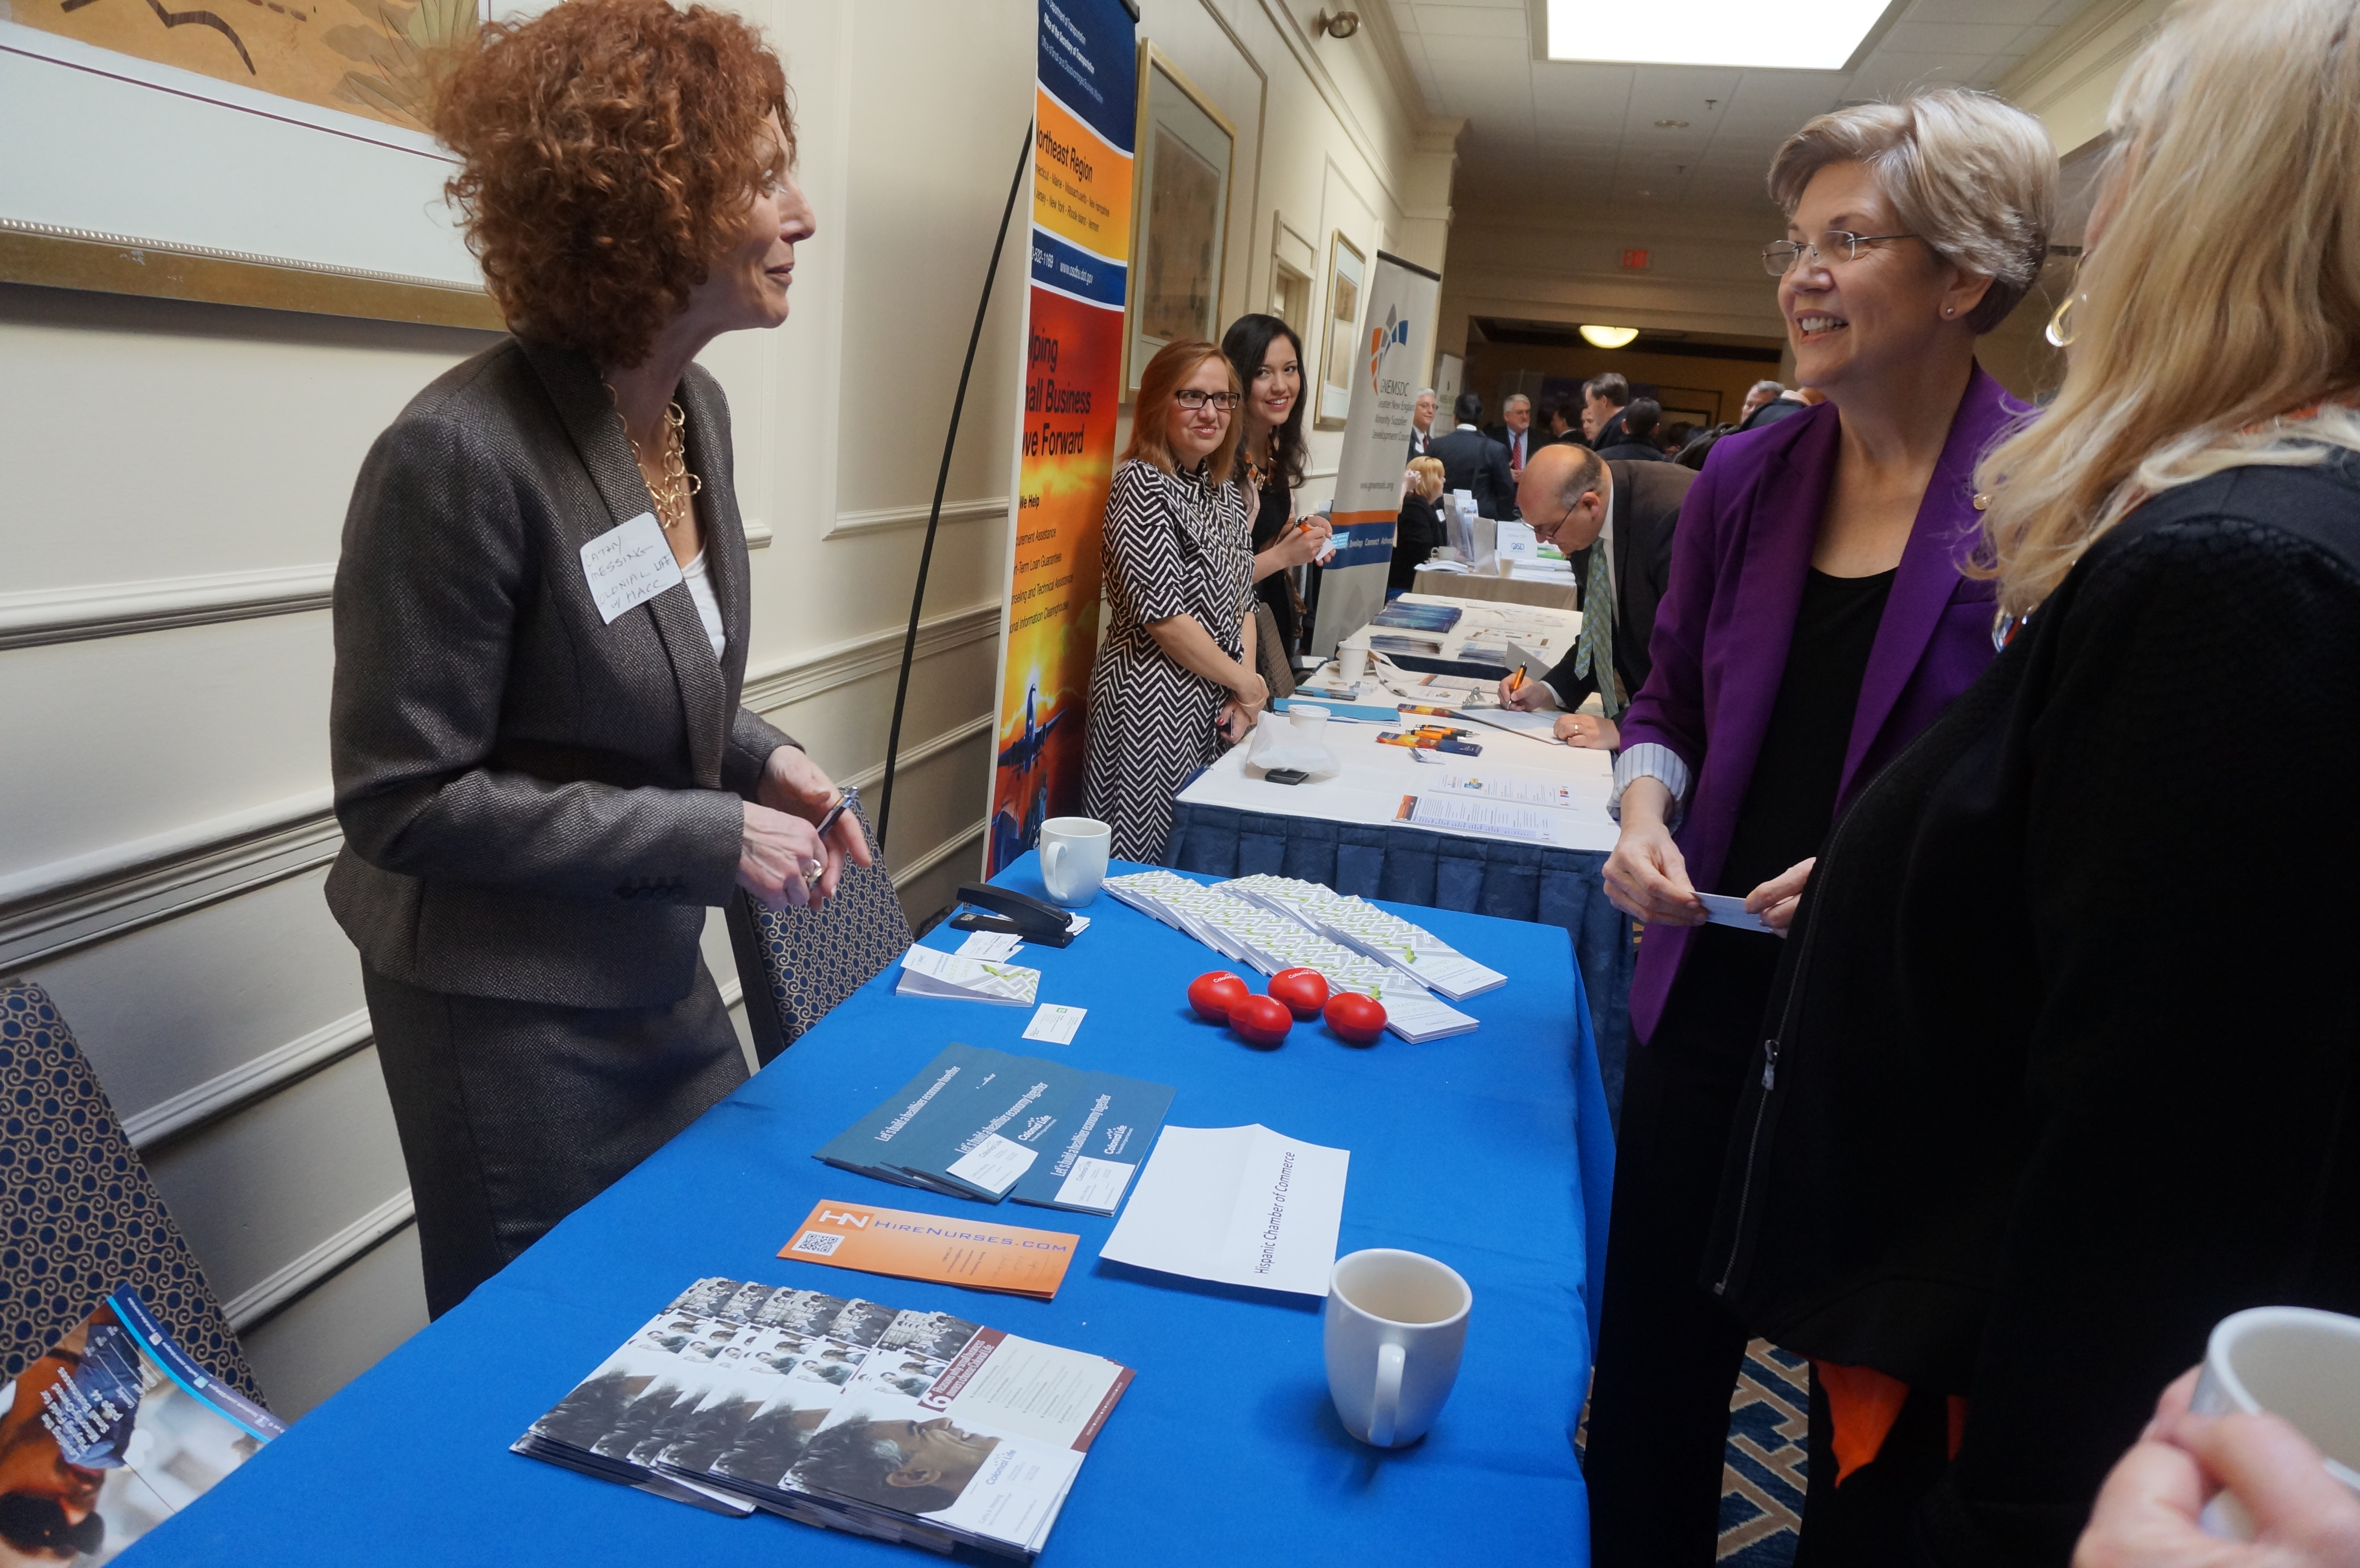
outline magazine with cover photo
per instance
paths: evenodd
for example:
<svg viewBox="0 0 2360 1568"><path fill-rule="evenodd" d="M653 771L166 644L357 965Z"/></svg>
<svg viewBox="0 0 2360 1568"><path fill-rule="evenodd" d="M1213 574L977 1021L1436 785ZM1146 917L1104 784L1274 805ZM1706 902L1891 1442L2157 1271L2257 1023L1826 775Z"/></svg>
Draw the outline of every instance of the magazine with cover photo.
<svg viewBox="0 0 2360 1568"><path fill-rule="evenodd" d="M962 1546L1027 1563L1046 1538L1084 1454L1132 1376L1117 1363L1017 1338L941 1312L900 1311L876 1302L725 1280L703 1280L674 1301L512 1445L514 1451L725 1514L756 1510L945 1553Z"/></svg>
<svg viewBox="0 0 2360 1568"><path fill-rule="evenodd" d="M95 1311L0 1390L0 1560L98 1564L106 1563L191 1503L285 1429L269 1412L197 1366L149 1312L138 1293L126 1285L107 1295Z"/></svg>

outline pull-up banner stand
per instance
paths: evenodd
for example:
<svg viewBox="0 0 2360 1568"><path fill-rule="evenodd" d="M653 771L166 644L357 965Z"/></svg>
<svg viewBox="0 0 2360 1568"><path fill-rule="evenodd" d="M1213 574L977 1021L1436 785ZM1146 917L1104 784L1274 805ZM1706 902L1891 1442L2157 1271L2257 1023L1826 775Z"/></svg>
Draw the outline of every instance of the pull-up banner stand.
<svg viewBox="0 0 2360 1568"><path fill-rule="evenodd" d="M1040 0L1024 395L1017 436L1008 572L1009 597L1000 646L996 759L991 788L988 872L996 873L1033 845L1044 819L1083 810L1085 704L1098 637L1104 508L1109 489L1120 382L1131 212L1137 54L1133 16L1120 0Z"/></svg>
<svg viewBox="0 0 2360 1568"><path fill-rule="evenodd" d="M1340 638L1366 624L1382 606L1402 497L1416 392L1431 350L1439 285L1439 275L1379 250L1368 278L1359 357L1339 458L1330 520L1343 537L1333 558L1322 569L1311 651L1323 658L1331 654Z"/></svg>

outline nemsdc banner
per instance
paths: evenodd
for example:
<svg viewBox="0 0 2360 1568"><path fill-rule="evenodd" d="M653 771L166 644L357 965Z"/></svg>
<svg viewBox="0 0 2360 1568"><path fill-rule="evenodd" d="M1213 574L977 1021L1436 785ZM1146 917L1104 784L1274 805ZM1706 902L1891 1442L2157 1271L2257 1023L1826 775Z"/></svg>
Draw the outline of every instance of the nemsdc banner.
<svg viewBox="0 0 2360 1568"><path fill-rule="evenodd" d="M988 872L996 873L1035 844L1043 820L1083 809L1084 706L1098 630L1103 515L1110 482L1120 382L1131 210L1137 57L1133 19L1120 0L1040 0L1025 386L1018 434L1009 561L1009 601L1000 646L996 765L992 779Z"/></svg>
<svg viewBox="0 0 2360 1568"><path fill-rule="evenodd" d="M1342 539L1333 558L1322 568L1312 652L1331 655L1338 640L1367 623L1382 608L1401 502L1416 391L1430 354L1439 288L1439 275L1380 250L1367 280L1361 345L1339 458L1330 518Z"/></svg>

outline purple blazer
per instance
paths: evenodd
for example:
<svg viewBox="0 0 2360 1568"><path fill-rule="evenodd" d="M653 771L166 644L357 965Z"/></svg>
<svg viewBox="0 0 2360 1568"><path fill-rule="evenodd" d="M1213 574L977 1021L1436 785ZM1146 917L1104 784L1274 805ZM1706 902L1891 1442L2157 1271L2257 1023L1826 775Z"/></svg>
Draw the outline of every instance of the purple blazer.
<svg viewBox="0 0 2360 1568"><path fill-rule="evenodd" d="M1689 765L1693 783L1686 817L1677 835L1694 887L1710 889L1721 873L1777 692L1819 522L1839 456L1839 412L1828 403L1717 443L1681 508L1667 586L1649 643L1654 668L1620 725L1623 747L1649 742L1667 746ZM1994 586L1961 577L1958 570L1980 534L1972 478L1979 458L2029 410L1977 366L1964 395L1902 556L1865 671L1839 788L1838 808L1977 678L1994 658ZM1640 945L1631 999L1632 1027L1642 1041L1652 1037L1693 928L1652 927Z"/></svg>

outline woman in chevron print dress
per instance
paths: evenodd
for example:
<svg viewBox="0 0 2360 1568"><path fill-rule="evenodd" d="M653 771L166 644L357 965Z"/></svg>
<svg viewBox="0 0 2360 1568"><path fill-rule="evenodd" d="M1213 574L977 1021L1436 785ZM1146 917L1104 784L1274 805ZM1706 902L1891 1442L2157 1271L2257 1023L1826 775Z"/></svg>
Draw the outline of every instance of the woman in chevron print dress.
<svg viewBox="0 0 2360 1568"><path fill-rule="evenodd" d="M1255 672L1251 519L1247 496L1230 477L1239 434L1236 411L1240 397L1234 372L1218 346L1199 338L1167 343L1143 371L1131 443L1113 479L1105 518L1105 566L1109 620L1092 676L1087 712L1086 799L1088 814L1110 824L1115 858L1160 864L1170 835L1175 795L1191 774L1218 755L1221 741L1240 739L1267 701L1267 686Z"/></svg>

